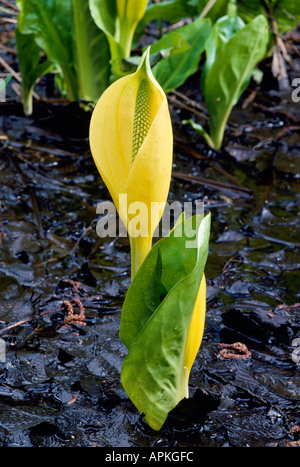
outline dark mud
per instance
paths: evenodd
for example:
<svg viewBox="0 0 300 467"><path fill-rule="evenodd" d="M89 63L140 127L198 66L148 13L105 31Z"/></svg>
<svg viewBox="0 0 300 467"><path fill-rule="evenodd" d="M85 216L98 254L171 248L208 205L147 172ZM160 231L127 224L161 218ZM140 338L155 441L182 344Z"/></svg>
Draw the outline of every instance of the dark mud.
<svg viewBox="0 0 300 467"><path fill-rule="evenodd" d="M206 274L208 285L208 303L204 339L191 374L190 385L191 397L180 404L171 414L160 433L151 430L123 391L119 377L125 350L118 336L121 308L130 280L130 252L127 238L101 239L96 235L96 204L110 197L91 159L88 141L89 111L83 110L78 103L35 102L33 117L24 117L19 100L12 88L6 103L0 104L0 297L0 336L6 342L6 362L0 363L0 446L104 446L108 447L285 446L299 445L300 431L299 343L295 348L295 339L300 338L300 254L299 218L300 196L299 115L300 103L292 103L290 92L280 93L270 75L269 61L264 64L265 78L261 85L251 84L231 116L222 151L218 153L209 150L190 128L181 125L181 120L196 115L202 100L195 90L198 84L197 74L177 94L169 96L174 130L174 169L169 200L185 201L204 200L206 211L212 212L212 232ZM244 343L251 354L247 359L222 358L219 343ZM69 303L77 317L84 310L84 321L66 322ZM47 96L47 78L36 91ZM289 70L291 80L299 71L299 61L295 60L295 70ZM17 67L14 57L6 56Z"/></svg>

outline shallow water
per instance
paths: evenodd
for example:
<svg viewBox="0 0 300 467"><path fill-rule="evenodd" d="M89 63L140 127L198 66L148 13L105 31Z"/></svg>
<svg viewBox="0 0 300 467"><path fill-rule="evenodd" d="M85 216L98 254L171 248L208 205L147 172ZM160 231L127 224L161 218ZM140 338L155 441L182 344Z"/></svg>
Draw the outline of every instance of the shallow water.
<svg viewBox="0 0 300 467"><path fill-rule="evenodd" d="M277 111L262 111L258 106L243 110L241 104L234 109L222 151L218 153L209 150L190 128L180 126L186 112L170 104L175 138L173 175L169 200L186 201L203 200L206 212L212 212L212 229L206 273L208 284L208 303L204 338L191 375L190 397L174 409L160 433L149 428L123 391L119 377L125 350L118 336L121 308L130 280L130 252L127 238L99 239L96 233L96 204L110 198L90 155L87 135L90 113L82 110L77 103L68 105L36 103L33 118L23 117L21 106L13 101L1 105L0 133L6 137L0 141L1 186L0 191L0 337L6 341L6 363L0 363L0 440L1 446L86 446L133 447L252 446L291 445L299 440L299 430L290 428L300 425L299 396L299 365L292 342L300 336L300 261L299 250L300 162L298 133L292 130L278 133L299 119L299 105L293 104L287 96L268 96L277 103ZM64 326L66 311L61 302L79 297L85 309L86 324ZM220 358L219 343L244 342L252 356L245 360ZM261 91L254 102L266 105L266 95ZM185 175L197 177L190 181Z"/></svg>

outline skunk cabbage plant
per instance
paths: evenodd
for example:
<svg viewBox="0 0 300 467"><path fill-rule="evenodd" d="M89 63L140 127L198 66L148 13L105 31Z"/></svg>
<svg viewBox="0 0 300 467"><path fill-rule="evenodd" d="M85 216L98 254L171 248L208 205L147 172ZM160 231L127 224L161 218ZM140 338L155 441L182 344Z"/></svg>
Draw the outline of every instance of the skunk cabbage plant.
<svg viewBox="0 0 300 467"><path fill-rule="evenodd" d="M211 148L218 150L222 147L225 128L232 110L245 88L256 66L265 57L269 40L268 22L265 16L259 15L245 26L240 18L226 17L217 20L206 43L206 53L207 57L201 81L202 91L209 115L209 133L201 125L190 120L184 123L190 123L193 127L206 141ZM224 30L227 33L225 37Z"/></svg>
<svg viewBox="0 0 300 467"><path fill-rule="evenodd" d="M183 398L188 397L188 385L190 372L202 339L205 317L206 289L204 269L208 253L208 244L210 228L210 216L197 215L186 219L183 213L170 233L152 246L153 233L159 223L168 194L171 176L173 144L172 129L166 96L154 78L149 63L149 49L147 49L136 72L114 82L101 96L93 112L90 125L90 144L93 157L100 174L109 191L129 235L132 255L132 281L127 293L122 311L120 327L120 338L129 351L122 364L121 379L124 389L139 411L144 414L149 426L158 431L162 427L169 413Z"/></svg>
<svg viewBox="0 0 300 467"><path fill-rule="evenodd" d="M93 111L90 127L90 144L93 157L100 174L110 193L122 221L126 227L129 235L132 255L132 273L133 277L151 248L153 234L161 218L169 190L172 166L173 146L172 128L166 95L153 76L149 62L149 50L147 49L142 58L136 72L121 78L111 85L102 95ZM139 226L135 223L138 208L140 209Z"/></svg>
<svg viewBox="0 0 300 467"><path fill-rule="evenodd" d="M22 94L24 110L27 115L32 114L32 91L38 79L51 71L55 70L56 83L59 83L60 90L71 100L81 100L96 102L99 97L109 84L110 68L109 62L110 58L109 46L104 32L100 31L94 22L89 9L88 0L17 0L17 5L20 9L16 31L16 39L19 64L22 77ZM42 55L42 50L47 60L41 60Z"/></svg>

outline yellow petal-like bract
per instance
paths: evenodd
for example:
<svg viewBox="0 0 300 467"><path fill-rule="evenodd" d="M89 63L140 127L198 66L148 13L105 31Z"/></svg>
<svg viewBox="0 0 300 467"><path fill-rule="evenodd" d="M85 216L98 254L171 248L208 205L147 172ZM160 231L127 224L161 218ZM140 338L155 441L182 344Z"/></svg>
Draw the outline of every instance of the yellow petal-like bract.
<svg viewBox="0 0 300 467"><path fill-rule="evenodd" d="M191 322L188 336L187 341L184 363L186 384L186 391L188 391L187 385L191 369L201 344L202 339L204 331L205 322L206 306L206 284L205 275L203 274L195 304ZM185 395L188 397L188 394Z"/></svg>
<svg viewBox="0 0 300 467"><path fill-rule="evenodd" d="M128 23L135 26L141 20L144 15L148 2L148 0L117 0L117 6L118 16L121 23L126 17Z"/></svg>
<svg viewBox="0 0 300 467"><path fill-rule="evenodd" d="M138 264L134 268L135 272L151 247L153 233L162 215L162 206L167 200L170 184L172 166L173 144L172 126L167 101L165 94L153 76L149 62L149 48L142 57L138 70L134 73L120 79L114 83L103 93L94 110L90 125L90 144L93 157L100 174L110 193L122 220L128 231L133 249L137 250ZM141 236L131 224L134 214L130 209L136 203L142 203L146 208L141 215L143 227ZM126 203L120 203L120 196L126 195Z"/></svg>

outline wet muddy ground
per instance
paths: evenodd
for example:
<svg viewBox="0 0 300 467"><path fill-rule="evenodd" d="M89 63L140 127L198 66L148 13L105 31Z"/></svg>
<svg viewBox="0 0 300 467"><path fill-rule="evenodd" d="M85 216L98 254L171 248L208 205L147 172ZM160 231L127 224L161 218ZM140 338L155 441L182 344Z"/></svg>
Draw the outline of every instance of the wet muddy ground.
<svg viewBox="0 0 300 467"><path fill-rule="evenodd" d="M270 72L270 60L263 63L265 75L261 85L251 84L232 114L221 152L211 151L191 129L180 123L185 118L199 118L203 104L197 88L199 78L197 74L169 98L174 130L174 166L169 201L205 201L205 211L212 212L212 231L206 273L208 283L207 312L204 338L190 378L190 399L182 402L171 414L161 432L151 430L129 400L121 385L119 377L125 350L118 336L121 308L130 280L130 256L128 239L100 239L96 233L96 204L110 197L92 161L88 140L89 112L81 109L78 103L69 104L44 100L36 101L32 118L23 115L16 81L9 84L7 102L0 104L0 336L6 342L6 362L0 362L0 446L152 447L289 446L299 445L300 431L299 343L294 340L300 338L300 237L299 232L300 180L299 125L300 103L292 102L290 91L280 92ZM248 352L246 359L224 358L220 345L237 343L245 344ZM300 72L298 42L292 42L296 68L288 70L290 80ZM36 91L42 96L49 96L50 78L44 78ZM16 56L6 51L3 58L17 70ZM4 45L13 47L13 36L8 33Z"/></svg>

